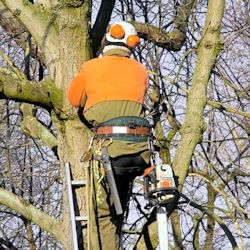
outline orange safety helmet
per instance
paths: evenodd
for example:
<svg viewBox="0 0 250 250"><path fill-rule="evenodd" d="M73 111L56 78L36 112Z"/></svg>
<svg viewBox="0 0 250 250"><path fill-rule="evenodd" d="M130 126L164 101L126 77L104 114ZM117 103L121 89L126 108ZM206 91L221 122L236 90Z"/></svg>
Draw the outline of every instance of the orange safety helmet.
<svg viewBox="0 0 250 250"><path fill-rule="evenodd" d="M126 51L129 52L133 49L139 44L140 40L140 39L137 35L137 31L133 25L125 21L119 21L121 22L116 22L110 26L109 30L106 35L106 40L103 52L104 53L112 49L121 49Z"/></svg>

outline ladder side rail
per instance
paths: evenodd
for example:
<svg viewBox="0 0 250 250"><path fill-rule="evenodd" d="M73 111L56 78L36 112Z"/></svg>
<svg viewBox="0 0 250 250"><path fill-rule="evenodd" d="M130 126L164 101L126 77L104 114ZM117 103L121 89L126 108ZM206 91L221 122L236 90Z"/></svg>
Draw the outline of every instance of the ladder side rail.
<svg viewBox="0 0 250 250"><path fill-rule="evenodd" d="M70 211L70 215L72 228L72 232L73 242L74 250L78 250L78 244L76 228L75 214L74 207L73 196L72 189L71 176L70 165L67 161L65 164L66 179L67 183L68 198L69 200Z"/></svg>

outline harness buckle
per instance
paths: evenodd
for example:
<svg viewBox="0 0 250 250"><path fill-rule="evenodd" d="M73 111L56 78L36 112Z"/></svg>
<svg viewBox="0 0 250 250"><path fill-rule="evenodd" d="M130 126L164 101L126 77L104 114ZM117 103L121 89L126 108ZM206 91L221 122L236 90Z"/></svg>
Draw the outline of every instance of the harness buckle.
<svg viewBox="0 0 250 250"><path fill-rule="evenodd" d="M128 125L129 128L132 129L136 129L137 126L135 122L129 122Z"/></svg>

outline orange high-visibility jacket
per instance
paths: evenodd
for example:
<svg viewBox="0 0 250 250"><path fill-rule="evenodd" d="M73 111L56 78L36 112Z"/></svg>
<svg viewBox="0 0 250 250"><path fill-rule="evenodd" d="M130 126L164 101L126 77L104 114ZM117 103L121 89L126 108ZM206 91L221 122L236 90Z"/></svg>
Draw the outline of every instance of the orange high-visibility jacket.
<svg viewBox="0 0 250 250"><path fill-rule="evenodd" d="M83 63L80 71L72 81L68 90L67 95L69 101L73 106L80 107L82 98L86 95L87 99L84 108L85 111L92 106L98 103L111 100L124 100L135 101L143 104L143 99L148 86L148 76L147 69L139 62L132 58L113 56L105 56L101 58L96 58Z"/></svg>

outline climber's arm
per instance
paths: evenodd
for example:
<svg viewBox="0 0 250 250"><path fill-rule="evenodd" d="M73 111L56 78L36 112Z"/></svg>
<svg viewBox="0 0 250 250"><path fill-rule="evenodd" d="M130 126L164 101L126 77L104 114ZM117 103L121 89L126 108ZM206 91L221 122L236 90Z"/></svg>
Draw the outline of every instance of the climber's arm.
<svg viewBox="0 0 250 250"><path fill-rule="evenodd" d="M68 89L67 94L68 99L71 105L75 106L76 107L83 107L86 101L85 87L84 80L84 74L82 70L81 70L72 81Z"/></svg>

